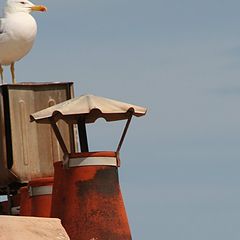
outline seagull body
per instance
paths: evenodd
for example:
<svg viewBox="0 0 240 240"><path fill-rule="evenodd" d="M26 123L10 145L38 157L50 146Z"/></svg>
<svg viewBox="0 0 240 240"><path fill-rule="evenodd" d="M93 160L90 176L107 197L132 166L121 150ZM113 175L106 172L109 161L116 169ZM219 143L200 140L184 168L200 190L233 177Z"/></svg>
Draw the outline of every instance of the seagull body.
<svg viewBox="0 0 240 240"><path fill-rule="evenodd" d="M22 13L17 13L15 14L10 14L10 16L6 18L1 20L1 24L3 27L2 32L0 35L0 63L3 65L9 65L13 62L20 60L24 56L30 51L33 45L37 31L37 27L36 23L34 19L31 15Z"/></svg>
<svg viewBox="0 0 240 240"><path fill-rule="evenodd" d="M12 80L15 84L14 63L19 60L27 54L31 49L35 40L37 32L37 25L35 19L29 14L33 11L46 11L46 7L42 6L38 6L33 4L27 0L7 0L7 2L4 13L4 18L0 18L0 74L3 83L3 72L2 65L11 65Z"/></svg>

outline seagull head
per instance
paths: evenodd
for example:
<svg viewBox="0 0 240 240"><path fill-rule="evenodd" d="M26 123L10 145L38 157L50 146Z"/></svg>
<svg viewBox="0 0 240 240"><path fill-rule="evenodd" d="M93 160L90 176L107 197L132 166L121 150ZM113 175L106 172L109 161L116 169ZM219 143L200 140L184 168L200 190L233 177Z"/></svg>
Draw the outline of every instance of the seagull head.
<svg viewBox="0 0 240 240"><path fill-rule="evenodd" d="M27 0L7 0L5 8L5 13L18 13L16 12L31 13L33 11L47 11L47 8L45 6L39 5L35 5L31 2Z"/></svg>

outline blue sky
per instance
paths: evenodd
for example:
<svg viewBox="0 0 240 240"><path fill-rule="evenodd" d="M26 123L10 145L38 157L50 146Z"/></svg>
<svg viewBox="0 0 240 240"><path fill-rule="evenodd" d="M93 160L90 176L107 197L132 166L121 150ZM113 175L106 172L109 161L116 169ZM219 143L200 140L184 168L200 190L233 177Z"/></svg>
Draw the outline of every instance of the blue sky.
<svg viewBox="0 0 240 240"><path fill-rule="evenodd" d="M33 13L38 22L39 29L37 40L31 53L16 65L17 81L75 81L75 96L88 93L116 99L148 107L148 112L145 118L134 118L121 152L122 165L120 169L121 185L132 231L133 239L198 240L203 239L240 240L240 147L240 115L239 111L240 93L240 27L239 1L232 0L224 1L204 0L200 1L190 0L181 1L141 0L89 0L73 1L54 0L34 2L47 5L50 10L46 13ZM120 135L118 125L103 133L101 122L89 129L91 135L96 135L91 143L94 148L114 147L113 137ZM105 144L102 139L105 134L107 139Z"/></svg>

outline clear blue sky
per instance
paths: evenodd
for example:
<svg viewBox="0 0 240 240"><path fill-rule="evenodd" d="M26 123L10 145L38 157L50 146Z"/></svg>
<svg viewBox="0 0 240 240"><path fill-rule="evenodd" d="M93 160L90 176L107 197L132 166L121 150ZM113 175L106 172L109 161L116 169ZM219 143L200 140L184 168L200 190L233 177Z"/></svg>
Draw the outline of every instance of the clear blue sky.
<svg viewBox="0 0 240 240"><path fill-rule="evenodd" d="M147 0L82 0L74 1L52 0L34 2L47 5L50 10L46 13L33 13L38 22L39 30L36 43L30 54L16 65L17 81L75 81L75 95L87 93L108 97L148 107L147 117L134 118L121 153L122 165L120 172L121 185L132 231L133 239L196 240L208 239L215 240L240 240L240 80L240 2L235 0L205 0L199 1L191 0ZM119 132L106 130L106 144L103 140L103 132L98 127L90 129L91 135L96 134L92 142L92 146L106 147Z"/></svg>

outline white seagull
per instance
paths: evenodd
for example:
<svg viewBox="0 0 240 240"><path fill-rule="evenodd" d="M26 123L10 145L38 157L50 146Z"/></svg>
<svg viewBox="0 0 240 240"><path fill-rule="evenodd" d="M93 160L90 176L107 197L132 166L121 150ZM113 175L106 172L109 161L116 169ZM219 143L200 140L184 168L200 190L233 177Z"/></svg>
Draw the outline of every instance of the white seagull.
<svg viewBox="0 0 240 240"><path fill-rule="evenodd" d="M35 19L29 14L33 11L45 11L48 9L44 6L36 5L27 0L7 0L6 5L4 11L4 17L0 19L0 73L2 82L3 84L3 70L2 65L10 65L11 74L13 83L16 83L14 68L14 63L19 60L27 54L31 49L33 45L36 36L37 30L37 25Z"/></svg>

